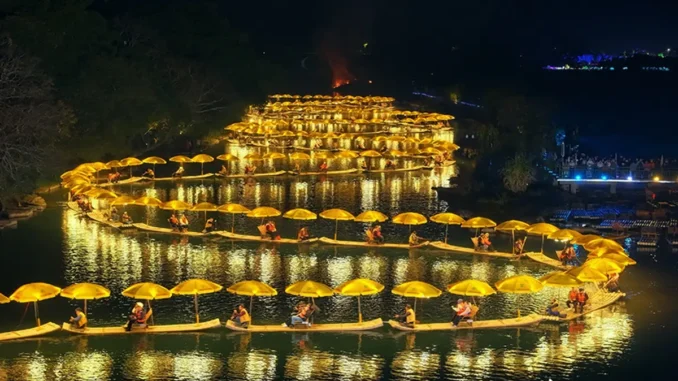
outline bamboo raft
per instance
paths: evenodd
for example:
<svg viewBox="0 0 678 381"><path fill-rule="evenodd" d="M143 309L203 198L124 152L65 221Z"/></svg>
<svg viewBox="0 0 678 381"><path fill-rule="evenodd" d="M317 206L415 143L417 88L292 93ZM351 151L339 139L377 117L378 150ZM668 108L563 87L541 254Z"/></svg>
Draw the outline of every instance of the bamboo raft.
<svg viewBox="0 0 678 381"><path fill-rule="evenodd" d="M111 221L106 217L99 211L95 210L95 211L87 213L88 217L93 220L103 224L117 229L129 229L134 228L134 224L124 224L120 222Z"/></svg>
<svg viewBox="0 0 678 381"><path fill-rule="evenodd" d="M69 208L70 209L75 212L80 213L84 215L84 213L79 207L76 201L68 201L66 204Z"/></svg>
<svg viewBox="0 0 678 381"><path fill-rule="evenodd" d="M362 331L375 329L384 326L381 317L370 321L348 323L313 324L310 326L302 325L299 327L290 327L279 325L251 325L246 328L237 326L230 320L226 322L226 328L234 331L249 332L336 332L345 331L349 332L354 331Z"/></svg>
<svg viewBox="0 0 678 381"><path fill-rule="evenodd" d="M591 295L583 313L575 313L573 309L568 309L564 312L567 316L563 318L549 315L544 315L543 317L545 321L563 322L573 320L585 315L609 306L625 296L625 293L617 292L606 292L602 290L598 290L595 294Z"/></svg>
<svg viewBox="0 0 678 381"><path fill-rule="evenodd" d="M50 322L37 327L21 330L0 333L0 342L34 337L41 336L57 331L61 329L61 327L54 323Z"/></svg>
<svg viewBox="0 0 678 381"><path fill-rule="evenodd" d="M519 258L520 256L510 253L503 252L499 252L481 251L470 248L447 244L443 242L439 241L435 241L430 243L429 245L435 248L443 250L466 254L479 255L502 258L511 259Z"/></svg>
<svg viewBox="0 0 678 381"><path fill-rule="evenodd" d="M343 246L375 247L391 248L410 249L420 248L429 245L429 242L424 242L418 245L401 244L391 243L385 243L379 244L373 243L369 243L362 241L352 241L336 240L326 237L322 237L318 240L323 243L328 244Z"/></svg>
<svg viewBox="0 0 678 381"><path fill-rule="evenodd" d="M213 173L205 173L207 174L195 175L188 176L174 177L167 177L157 178L157 177L153 179L144 177L143 179L146 181L177 181L188 180L205 179L210 178L215 176L215 174Z"/></svg>
<svg viewBox="0 0 678 381"><path fill-rule="evenodd" d="M423 166L417 166L413 167L407 168L385 169L373 169L365 170L362 172L369 173L379 173L396 172L400 172L415 171L420 170L424 168Z"/></svg>
<svg viewBox="0 0 678 381"><path fill-rule="evenodd" d="M339 170L329 171L321 172L323 171L310 172L306 172L296 173L292 171L287 171L287 175L288 174L296 176L302 176L325 175L337 175L357 173L359 169L355 168L351 168L353 169Z"/></svg>
<svg viewBox="0 0 678 381"><path fill-rule="evenodd" d="M102 187L108 187L120 185L130 184L145 180L148 179L144 177L140 177L134 176L136 177L131 177L123 180L119 180L119 181L115 183L107 182L96 184L97 186Z"/></svg>
<svg viewBox="0 0 678 381"><path fill-rule="evenodd" d="M286 171L282 170L280 171L265 173L245 174L227 175L225 176L221 175L217 175L217 177L226 178L241 178L258 177L277 176L282 175L286 173Z"/></svg>
<svg viewBox="0 0 678 381"><path fill-rule="evenodd" d="M164 228L152 226L148 225L144 223L134 223L133 226L140 230L157 233L170 234L187 236L198 237L203 237L207 235L207 234L200 232L189 231L181 232L168 228Z"/></svg>
<svg viewBox="0 0 678 381"><path fill-rule="evenodd" d="M466 330L489 329L493 329L512 328L535 325L544 320L544 316L536 314L531 314L526 316L517 318L476 321L472 323L462 322L456 328L451 322L441 323L415 324L413 328L406 326L395 320L389 320L388 323L394 329L405 331L447 331Z"/></svg>
<svg viewBox="0 0 678 381"><path fill-rule="evenodd" d="M536 252L531 252L524 254L529 258L537 262L557 268L562 270L566 270L572 268L572 266L563 265L561 261L548 257L542 253Z"/></svg>
<svg viewBox="0 0 678 381"><path fill-rule="evenodd" d="M226 231L217 231L212 234L219 235L230 239L237 240L255 241L260 242L275 243L298 244L308 244L316 242L320 239L316 238L311 238L307 240L303 241L295 240L297 239L282 238L279 240L273 240L269 238L262 238L261 236L249 235L244 235L230 232Z"/></svg>
<svg viewBox="0 0 678 381"><path fill-rule="evenodd" d="M160 325L153 325L145 327L132 327L131 331L126 331L124 326L102 327L87 327L83 329L76 328L68 323L63 323L62 329L67 332L84 335L102 335L125 334L150 333L168 333L189 332L202 331L217 328L221 326L221 323L219 319L214 319L206 322L182 324Z"/></svg>

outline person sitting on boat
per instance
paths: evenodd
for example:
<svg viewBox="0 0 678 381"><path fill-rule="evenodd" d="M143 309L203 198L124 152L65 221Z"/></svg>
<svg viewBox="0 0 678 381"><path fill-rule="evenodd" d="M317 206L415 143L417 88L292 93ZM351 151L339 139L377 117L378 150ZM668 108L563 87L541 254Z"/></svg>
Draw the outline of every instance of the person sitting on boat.
<svg viewBox="0 0 678 381"><path fill-rule="evenodd" d="M453 318L452 323L455 327L459 324L461 320L470 316L471 312L471 308L470 304L466 302L462 299L458 299L456 308L453 305L452 309L455 311L455 315Z"/></svg>
<svg viewBox="0 0 678 381"><path fill-rule="evenodd" d="M316 140L316 141L313 146L313 149L322 149L323 145L321 140Z"/></svg>
<svg viewBox="0 0 678 381"><path fill-rule="evenodd" d="M311 327L311 323L306 320L308 316L310 311L310 306L303 302L296 307L297 313L291 316L290 319L289 324L285 323L281 324L284 326L289 326L293 327L296 324L306 324Z"/></svg>
<svg viewBox="0 0 678 381"><path fill-rule="evenodd" d="M363 140L358 140L357 145L357 149L360 150L366 150L366 148L364 144Z"/></svg>
<svg viewBox="0 0 678 381"><path fill-rule="evenodd" d="M179 230L180 232L185 231L187 231L189 226L189 221L185 214L182 213L179 218Z"/></svg>
<svg viewBox="0 0 678 381"><path fill-rule="evenodd" d="M230 320L240 327L248 327L250 320L250 316L248 312L245 308L243 304L239 304L236 310L234 310Z"/></svg>
<svg viewBox="0 0 678 381"><path fill-rule="evenodd" d="M327 172L328 170L328 165L326 161L324 161L320 164L319 169L319 171L322 172Z"/></svg>
<svg viewBox="0 0 678 381"><path fill-rule="evenodd" d="M431 164L431 159L427 157L427 158L424 159L424 165L425 167L429 167Z"/></svg>
<svg viewBox="0 0 678 381"><path fill-rule="evenodd" d="M217 230L216 226L217 222L217 220L213 218L210 218L206 220L204 228L203 233L208 233Z"/></svg>
<svg viewBox="0 0 678 381"><path fill-rule="evenodd" d="M82 198L84 199L78 200L78 204L81 210L87 213L87 212L91 212L93 210L89 201L87 198Z"/></svg>
<svg viewBox="0 0 678 381"><path fill-rule="evenodd" d="M484 233L480 235L479 240L479 246L485 251L495 251L495 250L489 238L489 233Z"/></svg>
<svg viewBox="0 0 678 381"><path fill-rule="evenodd" d="M274 222L269 220L264 226L265 226L266 233L269 235L271 240L280 240L281 237L278 233L275 225Z"/></svg>
<svg viewBox="0 0 678 381"><path fill-rule="evenodd" d="M577 301L577 296L578 292L576 287L572 287L568 294L568 299L566 303L567 307L570 308L574 308L576 311Z"/></svg>
<svg viewBox="0 0 678 381"><path fill-rule="evenodd" d="M300 241L305 241L309 239L310 239L310 235L308 231L307 227L302 227L298 232L297 239Z"/></svg>
<svg viewBox="0 0 678 381"><path fill-rule="evenodd" d="M222 165L220 171L219 170L218 175L223 176L228 176L228 169L224 166L226 165Z"/></svg>
<svg viewBox="0 0 678 381"><path fill-rule="evenodd" d="M172 175L172 177L176 177L181 178L183 175L185 170L184 169L182 165L180 165L176 172L175 171Z"/></svg>
<svg viewBox="0 0 678 381"><path fill-rule="evenodd" d="M551 302L547 307L545 313L550 316L562 317L566 317L566 314L560 312L559 308L559 304L556 298L553 298Z"/></svg>
<svg viewBox="0 0 678 381"><path fill-rule="evenodd" d="M114 205L111 209L109 220L113 222L117 222L120 220L120 216L116 207Z"/></svg>
<svg viewBox="0 0 678 381"><path fill-rule="evenodd" d="M148 168L142 175L142 177L147 177L153 179L155 178L155 173L152 168Z"/></svg>
<svg viewBox="0 0 678 381"><path fill-rule="evenodd" d="M412 308L410 304L406 304L404 313L402 314L397 314L396 313L395 318L399 320L401 324L406 326L413 327L416 321L416 314L414 310Z"/></svg>
<svg viewBox="0 0 678 381"><path fill-rule="evenodd" d="M393 161L389 159L389 160L386 161L384 169L388 170L392 170L396 168L395 165Z"/></svg>
<svg viewBox="0 0 678 381"><path fill-rule="evenodd" d="M617 273L613 273L608 275L608 279L606 283L604 284L604 288L609 292L616 292L620 291L618 282L619 280L619 274Z"/></svg>
<svg viewBox="0 0 678 381"><path fill-rule="evenodd" d="M133 221L126 211L122 214L121 218L121 222L126 225L130 225L133 224Z"/></svg>
<svg viewBox="0 0 678 381"><path fill-rule="evenodd" d="M408 241L410 246L415 246L420 244L425 241L423 238L419 237L416 233L416 231L412 231L409 237Z"/></svg>
<svg viewBox="0 0 678 381"><path fill-rule="evenodd" d="M440 166L442 166L443 162L444 161L442 156L438 155L437 154L434 158L435 165Z"/></svg>
<svg viewBox="0 0 678 381"><path fill-rule="evenodd" d="M567 265L573 262L576 258L576 253L572 244L568 243L565 248L558 255L558 256L561 261L563 265Z"/></svg>
<svg viewBox="0 0 678 381"><path fill-rule="evenodd" d="M373 239L375 243L382 244L384 243L384 238L381 230L381 226L380 225L376 225L372 230Z"/></svg>
<svg viewBox="0 0 678 381"><path fill-rule="evenodd" d="M301 168L299 162L296 162L295 164L292 172L295 174L299 175L301 172Z"/></svg>
<svg viewBox="0 0 678 381"><path fill-rule="evenodd" d="M256 166L249 164L248 163L245 167L245 173L246 175L250 175L254 174L255 170L256 170Z"/></svg>
<svg viewBox="0 0 678 381"><path fill-rule="evenodd" d="M444 153L443 151L443 158L445 161L450 160L451 160L451 154L449 152L445 151Z"/></svg>
<svg viewBox="0 0 678 381"><path fill-rule="evenodd" d="M76 328L81 329L82 329L86 328L87 322L87 318L80 307L79 307L75 309L75 317L70 317L69 319L69 323L74 324Z"/></svg>
<svg viewBox="0 0 678 381"><path fill-rule="evenodd" d="M577 294L577 304L575 308L575 313L578 307L579 310L581 314L582 312L583 314L584 308L589 298L588 294L585 291L583 287L579 287L579 291Z"/></svg>
<svg viewBox="0 0 678 381"><path fill-rule="evenodd" d="M519 238L514 243L514 248L513 246L514 254L517 255L521 255L523 251L524 245L524 240Z"/></svg>
<svg viewBox="0 0 678 381"><path fill-rule="evenodd" d="M361 170L365 171L368 170L368 167L365 160L362 160L360 164L360 166Z"/></svg>
<svg viewBox="0 0 678 381"><path fill-rule="evenodd" d="M146 325L147 314L144 310L143 303L137 302L133 308L128 320L128 322L125 328L126 331L130 331L134 324L141 325Z"/></svg>
<svg viewBox="0 0 678 381"><path fill-rule="evenodd" d="M388 147L385 145L384 145L378 150L382 153L384 153L388 151Z"/></svg>
<svg viewBox="0 0 678 381"><path fill-rule="evenodd" d="M169 223L172 230L179 230L179 220L174 212L172 214L168 220Z"/></svg>

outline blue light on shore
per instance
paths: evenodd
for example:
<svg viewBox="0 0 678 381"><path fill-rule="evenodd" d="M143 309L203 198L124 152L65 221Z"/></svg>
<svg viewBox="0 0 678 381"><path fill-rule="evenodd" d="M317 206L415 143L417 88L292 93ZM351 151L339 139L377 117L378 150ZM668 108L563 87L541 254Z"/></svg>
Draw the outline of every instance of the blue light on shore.
<svg viewBox="0 0 678 381"><path fill-rule="evenodd" d="M601 178L603 180L607 180L608 179L606 175L602 175Z"/></svg>
<svg viewBox="0 0 678 381"><path fill-rule="evenodd" d="M632 181L633 180L632 176L628 176L627 179L628 181Z"/></svg>
<svg viewBox="0 0 678 381"><path fill-rule="evenodd" d="M576 175L575 178L577 180L581 180L582 179L581 175Z"/></svg>

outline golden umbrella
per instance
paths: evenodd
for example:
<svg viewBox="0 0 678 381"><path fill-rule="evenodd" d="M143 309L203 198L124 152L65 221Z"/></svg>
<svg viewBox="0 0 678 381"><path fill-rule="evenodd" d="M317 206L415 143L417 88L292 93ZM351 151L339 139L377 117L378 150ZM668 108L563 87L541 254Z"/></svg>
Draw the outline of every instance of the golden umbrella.
<svg viewBox="0 0 678 381"><path fill-rule="evenodd" d="M334 154L332 152L328 151L319 151L313 153L315 159L330 159L334 158Z"/></svg>
<svg viewBox="0 0 678 381"><path fill-rule="evenodd" d="M603 258L594 258L586 261L582 266L585 267L589 267L597 270L607 275L617 273L621 273L625 268L625 266L611 259Z"/></svg>
<svg viewBox="0 0 678 381"><path fill-rule="evenodd" d="M430 217L430 220L436 223L444 224L446 225L445 234L445 243L447 243L448 237L448 231L449 225L462 225L465 221L461 216L451 213L445 212L447 213L440 213Z"/></svg>
<svg viewBox="0 0 678 381"><path fill-rule="evenodd" d="M312 157L308 154L303 152L294 152L289 155L291 160L310 160L311 158Z"/></svg>
<svg viewBox="0 0 678 381"><path fill-rule="evenodd" d="M251 210L239 204L233 203L228 203L218 207L216 211L223 213L228 213L232 214L232 234L234 231L234 226L235 214L241 214L250 213Z"/></svg>
<svg viewBox="0 0 678 381"><path fill-rule="evenodd" d="M618 249L618 251L624 251L624 248L618 243L612 240L603 238L598 238L600 239L595 239L588 242L584 244L584 248L589 251L601 248Z"/></svg>
<svg viewBox="0 0 678 381"><path fill-rule="evenodd" d="M497 224L492 220L487 218L481 217L475 217L465 221L461 225L462 228L471 228L476 229L476 236L478 236L479 229L484 228L488 228L495 227Z"/></svg>
<svg viewBox="0 0 678 381"><path fill-rule="evenodd" d="M200 322L198 307L198 295L212 293L220 291L223 287L222 286L207 280L201 279L190 279L180 283L170 290L171 294L183 295L194 295L194 302L196 323Z"/></svg>
<svg viewBox="0 0 678 381"><path fill-rule="evenodd" d="M305 280L294 283L285 288L285 293L298 296L305 297L315 298L316 297L328 297L333 295L334 291L328 286L324 284L317 282L309 280Z"/></svg>
<svg viewBox="0 0 678 381"><path fill-rule="evenodd" d="M102 189L97 189L97 192L94 192L93 195L88 195L89 198L96 199L114 199L118 197L114 192ZM92 191L89 191L84 194L86 194Z"/></svg>
<svg viewBox="0 0 678 381"><path fill-rule="evenodd" d="M266 160L270 160L285 159L286 157L287 156L283 154L278 152L273 152L265 154L264 154L262 158Z"/></svg>
<svg viewBox="0 0 678 381"><path fill-rule="evenodd" d="M441 290L430 284L422 281L411 281L399 285L393 288L392 291L393 294L398 295L405 297L410 297L414 298L414 311L416 315L416 307L418 298L423 298L425 299L438 297L442 294Z"/></svg>
<svg viewBox="0 0 678 381"><path fill-rule="evenodd" d="M110 297L110 290L100 285L91 283L76 283L61 290L60 295L69 299L84 300L84 313L87 314L87 301Z"/></svg>
<svg viewBox="0 0 678 381"><path fill-rule="evenodd" d="M540 235L542 239L541 246L541 253L543 253L544 242L546 236L555 232L559 230L556 226L546 223L535 223L537 224L530 225L526 231L529 234Z"/></svg>
<svg viewBox="0 0 678 381"><path fill-rule="evenodd" d="M258 207L250 211L246 216L252 218L261 218L261 223L263 224L265 218L276 217L281 215L282 213L278 210L274 208L265 206L263 207Z"/></svg>
<svg viewBox="0 0 678 381"><path fill-rule="evenodd" d="M127 195L121 195L116 198L112 201L110 202L110 206L119 205L125 206L129 204L133 204L137 201L132 197Z"/></svg>
<svg viewBox="0 0 678 381"><path fill-rule="evenodd" d="M392 220L392 223L399 224L408 225L411 232L411 225L420 225L428 223L426 217L421 214L413 212L407 212L396 215Z"/></svg>
<svg viewBox="0 0 678 381"><path fill-rule="evenodd" d="M249 309L250 319L252 319L253 297L258 296L273 296L277 295L277 291L270 286L264 283L258 281L252 280L247 280L236 283L226 289L227 291L237 295L250 296L250 307Z"/></svg>
<svg viewBox="0 0 678 381"><path fill-rule="evenodd" d="M83 193L92 189L94 189L94 185L84 184L80 184L72 187L70 190L73 195L77 195L78 194Z"/></svg>
<svg viewBox="0 0 678 381"><path fill-rule="evenodd" d="M39 328L41 324L39 316L38 302L44 300L53 298L59 294L61 290L60 288L47 283L38 282L36 283L30 283L23 285L20 287L10 295L9 299L21 303L33 303L36 322Z"/></svg>
<svg viewBox="0 0 678 381"><path fill-rule="evenodd" d="M172 295L170 291L161 285L150 282L142 282L130 286L122 292L122 295L128 297L135 299L146 300L150 311L151 307L152 309L150 301L153 300L166 299L171 298ZM154 314L151 314L151 319L153 324Z"/></svg>
<svg viewBox="0 0 678 381"><path fill-rule="evenodd" d="M478 280L468 279L448 285L447 287L447 291L453 294L466 296L470 296L473 298L477 296L486 296L496 294L496 292L490 285L483 281ZM475 300L473 300L473 301L475 305Z"/></svg>
<svg viewBox="0 0 678 381"><path fill-rule="evenodd" d="M146 158L142 160L143 163L148 164L152 164L153 166L153 170L155 173L156 165L158 164L162 165L167 163L168 162L164 159L160 157L156 156L152 156Z"/></svg>
<svg viewBox="0 0 678 381"><path fill-rule="evenodd" d="M120 159L120 164L124 167L129 167L129 176L131 179L132 175L132 167L142 165L143 163L142 161L134 157L128 157L121 160Z"/></svg>
<svg viewBox="0 0 678 381"><path fill-rule="evenodd" d="M297 208L288 211L283 214L283 218L298 220L313 220L317 219L317 214L310 211L306 209L301 208Z"/></svg>
<svg viewBox="0 0 678 381"><path fill-rule="evenodd" d="M422 152L429 154L436 155L442 155L443 151L440 150L432 147L428 147L423 149L422 148Z"/></svg>
<svg viewBox="0 0 678 381"><path fill-rule="evenodd" d="M170 158L169 161L179 163L190 163L192 162L191 158L188 157L183 155L178 155Z"/></svg>
<svg viewBox="0 0 678 381"><path fill-rule="evenodd" d="M88 163L85 163L81 164L75 168L74 167L74 171L82 172L86 173L91 174L95 173L97 170L92 166Z"/></svg>
<svg viewBox="0 0 678 381"><path fill-rule="evenodd" d="M503 222L496 226L495 230L499 231L503 231L505 232L510 231L512 236L512 248L515 247L515 230L523 231L528 229L530 225L522 221L516 220L509 220L504 222Z"/></svg>
<svg viewBox="0 0 678 381"><path fill-rule="evenodd" d="M499 281L495 283L495 286L498 291L507 293L524 294L534 293L540 291L544 286L539 280L527 275L517 275ZM520 311L518 308L517 312L520 317Z"/></svg>
<svg viewBox="0 0 678 381"><path fill-rule="evenodd" d="M246 155L245 154L244 159L255 161L263 160L262 156L260 154L256 153L250 153Z"/></svg>
<svg viewBox="0 0 678 381"><path fill-rule="evenodd" d="M354 221L359 222L368 223L383 222L388 220L388 216L380 212L376 211L365 211L354 217Z"/></svg>
<svg viewBox="0 0 678 381"><path fill-rule="evenodd" d="M637 264L637 262L629 257L620 253L607 253L602 255L601 254L600 258L609 259L621 264L624 266L635 265Z"/></svg>
<svg viewBox="0 0 678 381"><path fill-rule="evenodd" d="M161 209L168 210L189 210L193 207L192 206L191 204L183 201L177 200L173 200L164 203L161 205Z"/></svg>
<svg viewBox="0 0 678 381"><path fill-rule="evenodd" d="M134 205L137 205L151 207L160 207L164 204L163 203L162 201L154 197L146 196L144 196L139 198L134 201ZM146 216L146 223L148 226L149 220L149 216L147 211Z"/></svg>
<svg viewBox="0 0 678 381"><path fill-rule="evenodd" d="M583 235L580 237L575 237L571 242L571 243L581 245L583 245L593 240L602 238L601 236L592 234L585 234L587 235Z"/></svg>
<svg viewBox="0 0 678 381"><path fill-rule="evenodd" d="M362 151L359 153L360 157L373 158L378 158L382 157L381 153L377 152L379 151L371 150L364 150L366 151ZM368 170L371 169L372 164L371 160L369 160L370 166L369 164Z"/></svg>
<svg viewBox="0 0 678 381"><path fill-rule="evenodd" d="M570 269L565 273L575 277L583 282L590 282L592 283L606 281L607 277L604 273L594 268L586 266L581 266Z"/></svg>
<svg viewBox="0 0 678 381"><path fill-rule="evenodd" d="M240 159L236 156L231 154L224 154L217 156L216 159L229 162L237 161Z"/></svg>
<svg viewBox="0 0 678 381"><path fill-rule="evenodd" d="M384 289L384 285L372 280L363 278L358 278L343 283L334 289L335 292L341 295L348 296L358 296L358 322L361 323L362 319L360 297L364 295L373 295L379 293Z"/></svg>
<svg viewBox="0 0 678 381"><path fill-rule="evenodd" d="M560 229L548 235L547 238L555 240L568 241L570 241L576 238L581 237L582 237L582 234L577 231L569 229Z"/></svg>
<svg viewBox="0 0 678 381"><path fill-rule="evenodd" d="M554 271L542 276L539 280L543 285L553 287L557 287L566 288L578 286L583 282L574 276L566 272L560 271Z"/></svg>
<svg viewBox="0 0 678 381"><path fill-rule="evenodd" d="M618 248L614 248L603 247L592 250L588 254L588 258L602 257L603 255L611 253L619 254L625 256L629 257L628 256L623 250L619 250Z"/></svg>
<svg viewBox="0 0 678 381"><path fill-rule="evenodd" d="M88 190L92 189L92 185L90 181L88 180L83 180L82 178L78 177L78 178L73 180L69 179L69 181L65 183L62 184L64 188L68 189L70 188L71 190L76 188L77 187L90 187ZM80 193L84 192L85 191L81 191Z"/></svg>
<svg viewBox="0 0 678 381"><path fill-rule="evenodd" d="M124 166L117 160L112 160L104 164L109 168L112 168L116 169Z"/></svg>
<svg viewBox="0 0 678 381"><path fill-rule="evenodd" d="M343 158L349 158L347 159L355 158L359 157L359 153L358 153L354 151L340 151L336 156L336 157Z"/></svg>
<svg viewBox="0 0 678 381"><path fill-rule="evenodd" d="M10 299L5 296L4 294L0 293L0 304L5 304L10 302Z"/></svg>
<svg viewBox="0 0 678 381"><path fill-rule="evenodd" d="M209 211L216 211L218 207L215 205L211 203L207 202L200 202L202 203L195 204L190 210L199 212L201 211L204 212L204 217L206 221L206 213Z"/></svg>
<svg viewBox="0 0 678 381"><path fill-rule="evenodd" d="M320 217L326 219L335 220L335 229L334 240L338 239L337 238L338 222L339 220L346 221L352 221L356 218L350 213L342 209L335 208L333 209L326 210L320 213Z"/></svg>
<svg viewBox="0 0 678 381"><path fill-rule="evenodd" d="M65 181L72 176L77 175L79 175L85 178L86 178L90 175L86 172L75 170L70 170L65 172L60 175L60 178Z"/></svg>
<svg viewBox="0 0 678 381"><path fill-rule="evenodd" d="M200 163L201 165L201 176L204 172L204 163L214 162L214 158L212 156L205 154L199 154L194 156L191 160L191 162L196 163Z"/></svg>

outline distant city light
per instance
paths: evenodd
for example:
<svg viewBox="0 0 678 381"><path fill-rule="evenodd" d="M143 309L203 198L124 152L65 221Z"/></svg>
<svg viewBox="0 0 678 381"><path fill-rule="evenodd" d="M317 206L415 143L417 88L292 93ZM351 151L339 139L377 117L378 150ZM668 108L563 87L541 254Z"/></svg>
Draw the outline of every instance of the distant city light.
<svg viewBox="0 0 678 381"><path fill-rule="evenodd" d="M606 180L609 178L605 175L604 175L602 176L601 177L602 180Z"/></svg>
<svg viewBox="0 0 678 381"><path fill-rule="evenodd" d="M659 181L660 179L660 177L658 176L656 176L652 179L655 181Z"/></svg>
<svg viewBox="0 0 678 381"><path fill-rule="evenodd" d="M582 179L581 175L576 175L575 178L577 180L581 180Z"/></svg>
<svg viewBox="0 0 678 381"><path fill-rule="evenodd" d="M628 176L627 179L628 181L632 181L633 180L632 176Z"/></svg>

